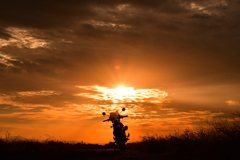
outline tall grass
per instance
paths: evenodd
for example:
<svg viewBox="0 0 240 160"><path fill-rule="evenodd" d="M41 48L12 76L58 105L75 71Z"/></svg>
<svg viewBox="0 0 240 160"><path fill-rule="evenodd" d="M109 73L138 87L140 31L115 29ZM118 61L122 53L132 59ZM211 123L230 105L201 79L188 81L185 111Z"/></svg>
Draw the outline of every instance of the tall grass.
<svg viewBox="0 0 240 160"><path fill-rule="evenodd" d="M45 160L50 159L63 160L67 159L68 160L85 159L89 159L88 156L91 159L97 159L99 155L95 155L95 152L91 151L93 150L97 150L102 148L103 147L96 144L86 144L82 142L80 143L63 142L59 141L47 140L43 141L33 140L10 140L0 139L0 159L3 160L7 159L12 160L24 159L25 160Z"/></svg>
<svg viewBox="0 0 240 160"><path fill-rule="evenodd" d="M164 155L183 155L189 157L189 156L193 158L195 155L200 157L204 155L209 157L209 156L222 158L225 157L231 158L236 156L240 157L240 114L239 109L228 118L222 118L206 121L207 126L200 126L194 129L186 129L182 132L176 131L174 133L164 136L160 136L156 135L152 136L144 136L140 142L136 142L128 145L128 148L135 150L152 153L156 153Z"/></svg>
<svg viewBox="0 0 240 160"><path fill-rule="evenodd" d="M69 152L67 151L71 152L76 150L87 149L91 149L103 147L96 144L89 144L83 143L83 141L78 143L74 142L58 141L59 140L48 139L41 141L33 139L32 140L26 139L18 139L17 137L14 139L0 139L0 154L2 153L6 154L11 153L23 153L28 152L26 153L33 152L62 152L60 151Z"/></svg>

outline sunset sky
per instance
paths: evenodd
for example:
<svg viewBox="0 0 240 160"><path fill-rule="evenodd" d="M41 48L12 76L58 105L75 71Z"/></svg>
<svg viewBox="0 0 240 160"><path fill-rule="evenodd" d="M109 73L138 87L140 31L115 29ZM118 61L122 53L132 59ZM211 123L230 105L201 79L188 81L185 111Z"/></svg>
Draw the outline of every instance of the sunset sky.
<svg viewBox="0 0 240 160"><path fill-rule="evenodd" d="M102 116L102 112L120 111L124 106L127 110L122 113L130 116L122 120L123 124L129 126L130 139L134 141L139 140L140 136L158 134L165 134L170 132L200 125L204 120L216 117L225 117L240 107L240 0L234 0L93 0L83 2L78 0L1 0L0 5L0 136L4 139L7 129L12 136L20 136L28 138L45 139L49 136L63 140L83 141L89 143L108 143L112 138L111 122L102 122L109 117Z"/></svg>

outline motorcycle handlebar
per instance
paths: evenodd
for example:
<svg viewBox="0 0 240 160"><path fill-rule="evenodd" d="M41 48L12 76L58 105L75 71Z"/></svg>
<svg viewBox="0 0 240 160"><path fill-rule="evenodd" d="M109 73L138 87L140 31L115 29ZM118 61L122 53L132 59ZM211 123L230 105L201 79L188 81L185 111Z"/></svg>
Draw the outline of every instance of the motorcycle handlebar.
<svg viewBox="0 0 240 160"><path fill-rule="evenodd" d="M109 121L109 119L105 120L102 121L104 122Z"/></svg>
<svg viewBox="0 0 240 160"><path fill-rule="evenodd" d="M110 121L112 119L106 119L108 120L103 120L103 122ZM128 115L124 116L120 116L120 118L128 117Z"/></svg>

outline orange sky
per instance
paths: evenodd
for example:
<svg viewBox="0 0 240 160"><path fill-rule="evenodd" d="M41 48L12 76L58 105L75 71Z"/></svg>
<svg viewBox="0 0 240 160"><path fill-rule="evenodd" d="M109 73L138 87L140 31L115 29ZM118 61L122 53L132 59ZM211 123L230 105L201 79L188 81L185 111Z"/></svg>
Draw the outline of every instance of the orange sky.
<svg viewBox="0 0 240 160"><path fill-rule="evenodd" d="M11 1L3 0L0 7L0 136L4 138L7 129L13 137L20 135L27 138L44 139L50 137L60 140L67 140L82 141L90 143L106 143L112 140L112 134L111 123L101 122L108 117L101 116L103 111L109 112L119 110L124 106L129 117L121 121L129 126L130 140L139 140L139 137L148 134L165 134L180 129L197 126L207 119L227 116L232 112L240 107L240 65L239 61L240 25L239 16L240 3L236 0L164 0L158 1L152 0L146 1L132 0L126 1L90 0L86 2L74 0L67 1L61 0L56 1L34 0Z"/></svg>

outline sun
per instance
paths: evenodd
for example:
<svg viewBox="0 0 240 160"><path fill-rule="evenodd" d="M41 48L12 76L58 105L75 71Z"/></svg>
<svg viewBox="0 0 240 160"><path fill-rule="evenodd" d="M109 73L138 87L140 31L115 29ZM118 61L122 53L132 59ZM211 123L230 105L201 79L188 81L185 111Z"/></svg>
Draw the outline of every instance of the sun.
<svg viewBox="0 0 240 160"><path fill-rule="evenodd" d="M126 87L122 85L118 87L113 89L110 89L110 93L113 101L115 103L117 103L121 101L127 101L129 102L134 99L135 95L135 91L133 87Z"/></svg>
<svg viewBox="0 0 240 160"><path fill-rule="evenodd" d="M116 94L120 95L124 96L122 95L127 95L129 92L129 88L128 87L120 86L115 89Z"/></svg>

